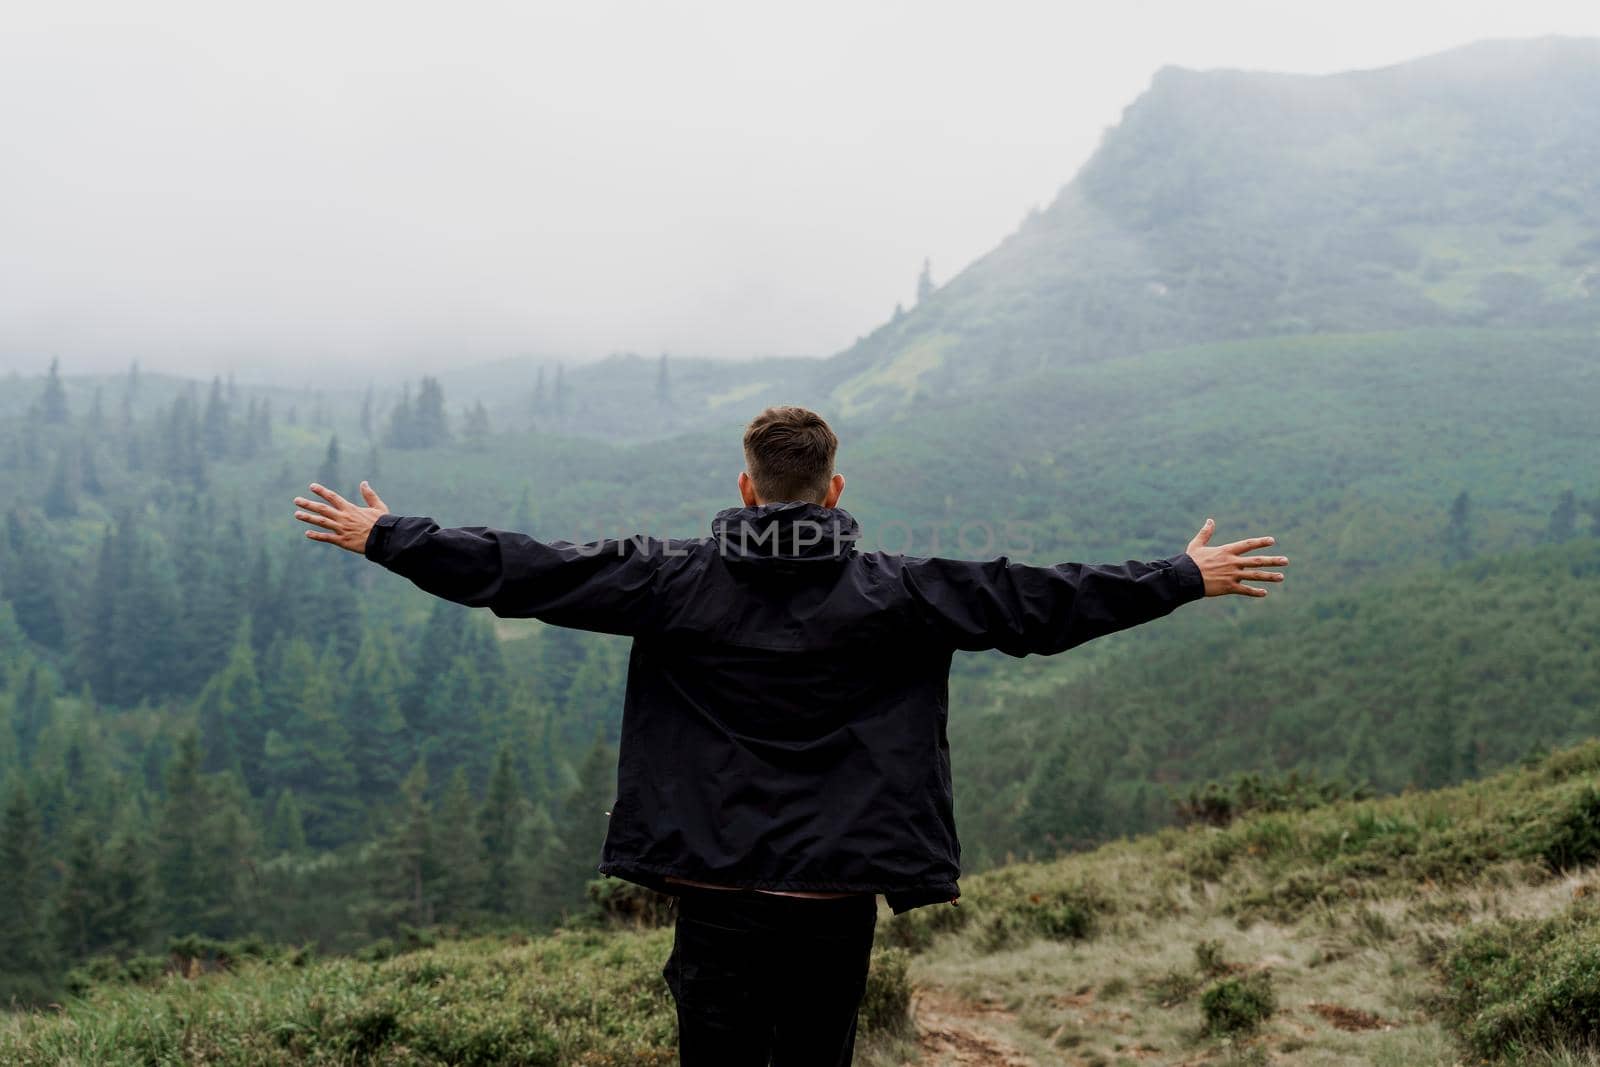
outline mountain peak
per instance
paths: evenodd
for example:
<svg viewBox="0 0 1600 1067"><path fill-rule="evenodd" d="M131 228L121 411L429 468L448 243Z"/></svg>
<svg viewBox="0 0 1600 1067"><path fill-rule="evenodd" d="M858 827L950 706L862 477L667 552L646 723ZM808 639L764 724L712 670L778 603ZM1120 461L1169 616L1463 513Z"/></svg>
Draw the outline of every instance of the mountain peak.
<svg viewBox="0 0 1600 1067"><path fill-rule="evenodd" d="M893 406L916 394L950 394L999 375L1221 339L1425 326L1600 322L1600 93L1600 39L1549 37L1479 42L1392 66L1322 75L1163 67L1056 201L909 314L881 328L835 360L835 402L848 412Z"/></svg>

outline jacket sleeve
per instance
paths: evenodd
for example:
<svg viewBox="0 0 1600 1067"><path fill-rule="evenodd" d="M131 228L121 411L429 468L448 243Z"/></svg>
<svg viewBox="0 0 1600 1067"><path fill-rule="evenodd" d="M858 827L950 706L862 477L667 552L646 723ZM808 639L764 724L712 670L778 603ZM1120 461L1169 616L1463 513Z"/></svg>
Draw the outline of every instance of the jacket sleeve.
<svg viewBox="0 0 1600 1067"><path fill-rule="evenodd" d="M471 607L487 607L499 617L532 617L555 625L630 636L650 627L654 608L652 590L663 543L652 539L605 540L581 545L559 542L541 542L526 534L478 526L441 528L429 517L384 514L370 532L365 548L365 557L406 578L430 594Z"/></svg>
<svg viewBox="0 0 1600 1067"><path fill-rule="evenodd" d="M1058 653L1095 638L1167 615L1182 604L1203 597L1204 583L1198 567L1185 552L1167 559L1150 562L1129 561L1119 565L1066 563L1049 566L1024 565L1002 558L980 562L935 558L905 560L904 582L918 612L953 647L964 650L996 649L1014 656Z"/></svg>

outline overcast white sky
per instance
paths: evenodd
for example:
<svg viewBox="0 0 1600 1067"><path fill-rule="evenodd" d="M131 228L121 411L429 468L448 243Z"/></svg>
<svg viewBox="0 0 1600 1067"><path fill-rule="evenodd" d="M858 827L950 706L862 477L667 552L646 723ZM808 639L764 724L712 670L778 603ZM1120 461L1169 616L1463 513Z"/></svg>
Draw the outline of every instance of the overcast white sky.
<svg viewBox="0 0 1600 1067"><path fill-rule="evenodd" d="M145 368L292 378L424 369L526 353L578 358L620 350L725 356L832 354L909 300L924 255L942 281L1011 233L1030 207L1047 203L1162 64L1321 72L1388 64L1489 36L1600 35L1600 4L1591 0L1439 3L1146 0L1086 3L695 2L335 2L259 4L0 0L0 367L37 371L56 353L68 372L120 368L136 355Z"/></svg>

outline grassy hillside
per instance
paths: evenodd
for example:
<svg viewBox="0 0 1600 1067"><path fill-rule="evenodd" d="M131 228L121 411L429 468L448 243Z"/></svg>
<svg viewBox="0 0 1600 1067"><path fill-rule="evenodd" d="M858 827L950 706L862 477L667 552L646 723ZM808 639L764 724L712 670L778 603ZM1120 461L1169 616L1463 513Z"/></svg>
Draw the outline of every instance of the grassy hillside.
<svg viewBox="0 0 1600 1067"><path fill-rule="evenodd" d="M1423 1067L1463 1062L1595 1063L1580 1047L1600 1036L1600 743L1590 743L1464 787L1291 811L1247 811L1229 825L1163 831L1048 864L1024 864L967 880L961 905L919 909L880 925L863 1064L1384 1064ZM451 943L378 960L316 960L297 955L219 965L179 951L176 971L93 983L58 1011L12 1015L0 1023L0 1051L10 1063L510 1063L646 1064L671 1062L671 1005L658 972L670 939L664 930L573 929L546 938ZM909 994L915 1029L899 1029ZM903 952L913 953L906 989Z"/></svg>
<svg viewBox="0 0 1600 1067"><path fill-rule="evenodd" d="M1600 155L1590 131L1600 120L1600 43L1592 39L1488 42L1379 70L1316 76L1163 69L1053 204L906 316L886 324L834 361L832 402L843 411L892 410L920 395L957 395L1002 376L1211 340L1458 324L1592 322L1600 318L1600 217L1595 208Z"/></svg>

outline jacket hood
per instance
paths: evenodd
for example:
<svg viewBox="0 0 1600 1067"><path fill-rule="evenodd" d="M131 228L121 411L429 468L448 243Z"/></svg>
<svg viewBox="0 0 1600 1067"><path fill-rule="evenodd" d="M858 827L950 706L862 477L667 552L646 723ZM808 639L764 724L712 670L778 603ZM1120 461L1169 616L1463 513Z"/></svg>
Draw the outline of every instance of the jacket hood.
<svg viewBox="0 0 1600 1067"><path fill-rule="evenodd" d="M730 562L751 563L774 562L785 563L814 560L840 560L850 553L861 536L859 524L847 511L807 502L784 502L726 509L717 513L712 522L712 534L724 559Z"/></svg>

